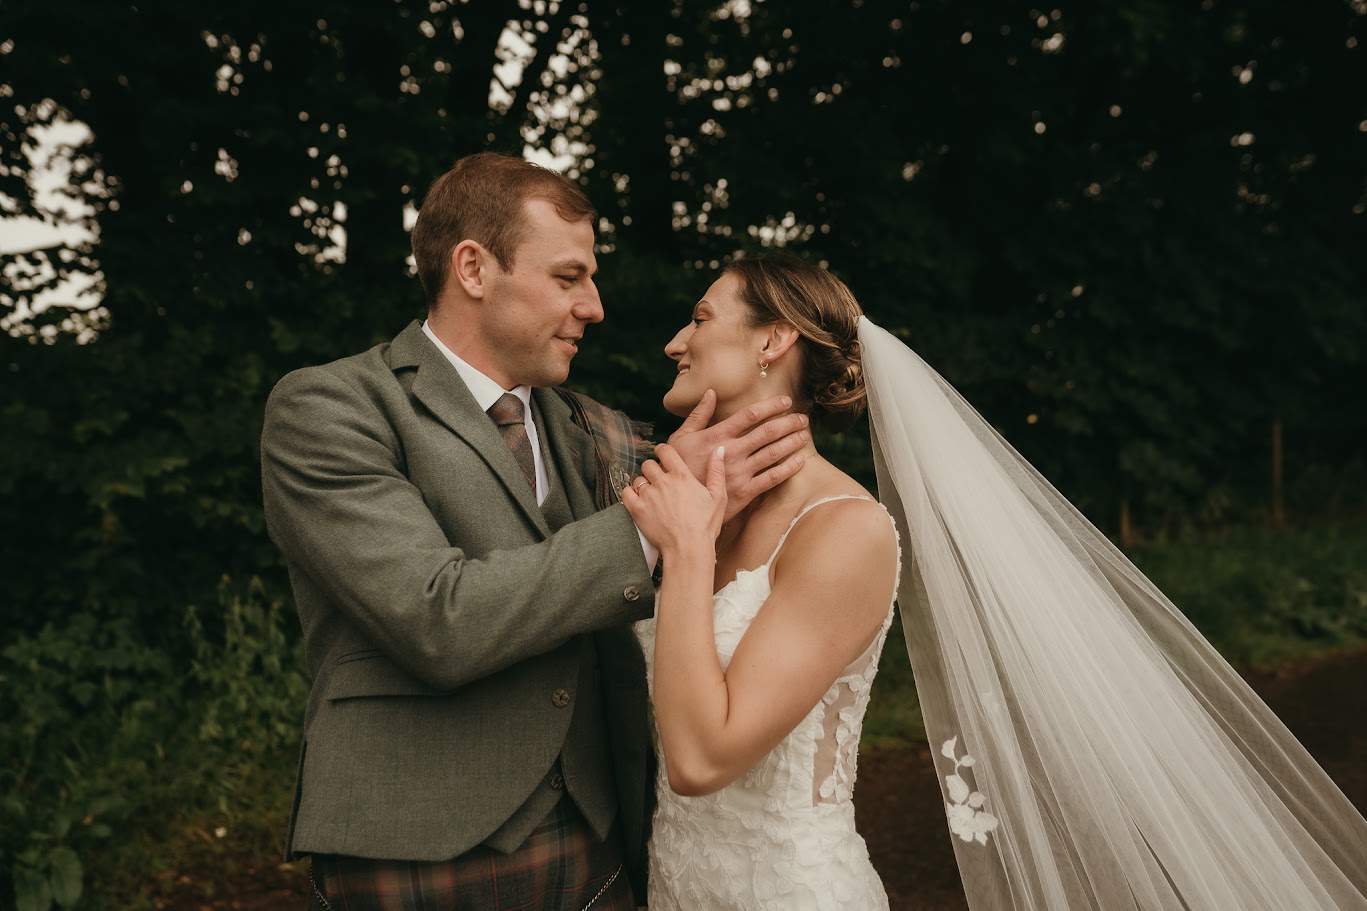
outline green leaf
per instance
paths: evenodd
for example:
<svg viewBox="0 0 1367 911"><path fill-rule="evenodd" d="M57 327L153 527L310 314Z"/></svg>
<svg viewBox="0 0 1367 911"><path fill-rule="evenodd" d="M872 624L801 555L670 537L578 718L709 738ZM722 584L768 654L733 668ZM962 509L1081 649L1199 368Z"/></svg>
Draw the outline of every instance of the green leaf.
<svg viewBox="0 0 1367 911"><path fill-rule="evenodd" d="M24 801L12 794L7 794L0 801L0 806L5 814L12 817L16 820L23 820L27 814L27 807Z"/></svg>
<svg viewBox="0 0 1367 911"><path fill-rule="evenodd" d="M83 868L76 853L68 847L59 847L52 852L49 858L52 897L64 908L71 908L75 906L82 893Z"/></svg>
<svg viewBox="0 0 1367 911"><path fill-rule="evenodd" d="M65 838L69 831L74 820L74 814L70 808L63 808L54 815L53 823L51 833L54 838L58 840Z"/></svg>
<svg viewBox="0 0 1367 911"><path fill-rule="evenodd" d="M89 815L116 814L124 811L127 807L127 801L122 797L114 795L102 795L91 800L87 808Z"/></svg>
<svg viewBox="0 0 1367 911"><path fill-rule="evenodd" d="M52 903L52 895L48 879L37 871L28 866L15 866L13 870L15 890L16 911L49 911Z"/></svg>

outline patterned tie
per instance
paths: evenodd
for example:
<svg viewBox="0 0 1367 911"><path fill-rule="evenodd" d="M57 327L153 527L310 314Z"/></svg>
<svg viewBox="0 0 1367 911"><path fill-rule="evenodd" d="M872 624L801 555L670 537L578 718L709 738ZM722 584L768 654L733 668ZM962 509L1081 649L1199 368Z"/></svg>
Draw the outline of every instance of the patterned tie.
<svg viewBox="0 0 1367 911"><path fill-rule="evenodd" d="M536 472L531 443L525 427L525 406L519 397L511 393L505 393L488 410L488 414L500 431L507 446L517 461L534 492L536 488Z"/></svg>

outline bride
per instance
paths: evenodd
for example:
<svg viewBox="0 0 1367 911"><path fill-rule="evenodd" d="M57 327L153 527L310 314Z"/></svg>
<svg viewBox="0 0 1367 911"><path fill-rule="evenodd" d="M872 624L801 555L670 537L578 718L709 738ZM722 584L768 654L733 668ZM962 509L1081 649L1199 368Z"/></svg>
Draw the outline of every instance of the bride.
<svg viewBox="0 0 1367 911"><path fill-rule="evenodd" d="M666 349L680 370L664 404L684 416L711 390L716 394L714 421L776 393L786 393L819 424L848 427L868 402L880 497L894 521L854 482L810 448L799 472L724 525L723 453L714 453L704 486L666 445L621 499L665 561L656 617L637 625L648 666L661 759L650 861L651 909L886 909L887 900L855 827L851 801L861 725L896 591L927 731L939 758L947 818L969 906L978 909L1159 909L1177 911L1367 909L1367 822L1263 703L1166 598L914 353L866 318L844 284L817 267L784 256L738 260L725 270Z"/></svg>
<svg viewBox="0 0 1367 911"><path fill-rule="evenodd" d="M887 900L855 828L851 799L861 722L892 611L898 568L898 543L889 514L857 483L820 457L809 441L800 470L723 526L725 492L720 455L713 455L708 486L700 485L667 445L622 498L642 533L659 548L665 566L655 618L639 624L659 737L661 768L650 856L651 909L886 909ZM710 388L716 394L714 421L776 394L788 394L817 424L848 426L864 411L864 391L854 337L861 311L848 289L820 270L741 259L717 281L695 308L692 320L664 350L678 362L678 376L664 403L673 414L687 415Z"/></svg>

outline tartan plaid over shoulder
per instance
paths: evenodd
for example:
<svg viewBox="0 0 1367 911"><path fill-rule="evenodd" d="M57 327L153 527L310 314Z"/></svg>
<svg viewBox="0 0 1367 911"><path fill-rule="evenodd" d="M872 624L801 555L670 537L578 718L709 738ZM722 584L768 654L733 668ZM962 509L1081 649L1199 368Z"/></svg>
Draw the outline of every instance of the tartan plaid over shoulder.
<svg viewBox="0 0 1367 911"><path fill-rule="evenodd" d="M589 397L561 387L553 388L570 409L574 423L591 435L595 445L597 470L595 501L600 510L619 502L618 491L627 485L638 474L644 461L653 455L653 444L650 439L653 429L649 424L632 420L624 413L601 404Z"/></svg>

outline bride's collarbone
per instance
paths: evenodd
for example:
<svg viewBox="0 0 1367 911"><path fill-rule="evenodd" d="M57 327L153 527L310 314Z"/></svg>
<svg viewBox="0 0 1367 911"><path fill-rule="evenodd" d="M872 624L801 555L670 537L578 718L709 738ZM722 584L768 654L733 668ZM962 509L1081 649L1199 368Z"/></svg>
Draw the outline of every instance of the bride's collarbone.
<svg viewBox="0 0 1367 911"><path fill-rule="evenodd" d="M714 572L713 592L718 592L744 572L753 572L767 564L779 540L792 518L782 519L775 510L767 509L746 517L743 527L728 540L720 540Z"/></svg>
<svg viewBox="0 0 1367 911"><path fill-rule="evenodd" d="M743 572L753 572L767 565L783 537L791 528L795 519L811 506L826 499L850 496L868 497L868 493L853 483L833 489L829 486L780 501L766 501L745 518L739 530L728 541L724 532L718 543L718 551L715 565L713 591L718 592L733 581Z"/></svg>

